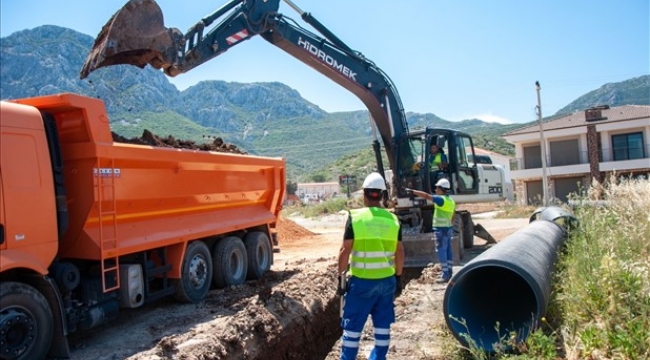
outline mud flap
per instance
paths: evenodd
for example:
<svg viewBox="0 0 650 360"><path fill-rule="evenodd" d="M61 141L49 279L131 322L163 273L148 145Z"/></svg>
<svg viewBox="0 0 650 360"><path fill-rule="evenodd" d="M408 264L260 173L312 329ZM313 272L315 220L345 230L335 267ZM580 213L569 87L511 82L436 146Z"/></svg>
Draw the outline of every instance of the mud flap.
<svg viewBox="0 0 650 360"><path fill-rule="evenodd" d="M70 359L70 352L66 334L67 336L67 326L64 313L60 305L62 301L60 294L56 289L56 285L52 279L47 277L38 278L39 289L48 301L53 314L54 326L52 337L52 341L47 356L48 359Z"/></svg>
<svg viewBox="0 0 650 360"><path fill-rule="evenodd" d="M182 33L177 29L173 28L169 29L165 28L162 11L156 2L152 0L131 0L117 11L103 27L97 38L80 72L80 78L84 79L93 71L99 68L112 65L123 64L133 65L142 68L149 64L158 69L162 68L167 69L177 62L177 56L176 48L178 43L184 42Z"/></svg>

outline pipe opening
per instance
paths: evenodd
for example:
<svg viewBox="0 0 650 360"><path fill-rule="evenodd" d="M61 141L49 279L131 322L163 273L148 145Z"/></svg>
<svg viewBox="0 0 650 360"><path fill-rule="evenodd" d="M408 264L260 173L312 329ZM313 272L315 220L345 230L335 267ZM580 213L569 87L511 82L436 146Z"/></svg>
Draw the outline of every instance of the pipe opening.
<svg viewBox="0 0 650 360"><path fill-rule="evenodd" d="M510 338L509 333L513 331L518 332L517 340L526 339L537 317L543 297L536 293L527 280L518 273L510 269L500 266L481 266L459 275L452 286L448 291L444 304L447 324L458 340L466 346L475 345L488 351L493 351L496 344ZM461 324L464 318L466 325Z"/></svg>

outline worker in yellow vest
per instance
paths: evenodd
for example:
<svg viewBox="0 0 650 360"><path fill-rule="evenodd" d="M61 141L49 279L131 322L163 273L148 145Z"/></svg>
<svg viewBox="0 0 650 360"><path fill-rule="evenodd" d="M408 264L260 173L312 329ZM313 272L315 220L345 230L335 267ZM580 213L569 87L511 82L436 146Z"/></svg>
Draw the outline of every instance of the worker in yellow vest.
<svg viewBox="0 0 650 360"><path fill-rule="evenodd" d="M386 189L385 181L379 173L370 173L363 183L364 201L365 207L351 211L345 227L344 240L339 254L338 263L339 285L337 293L345 298L341 323L343 331L341 355L340 359L356 359L363 328L369 315L372 317L375 345L368 359L385 359L390 345L390 325L395 321L394 304L394 297L400 295L402 288L400 278L403 270L404 252L401 240L401 227L396 215L381 207L382 196ZM347 270L351 276L344 289L341 286L341 276L345 276Z"/></svg>
<svg viewBox="0 0 650 360"><path fill-rule="evenodd" d="M445 177L445 172L447 171L448 161L447 157L442 148L438 147L436 143L430 145L429 165L430 177L430 184L434 184L441 178Z"/></svg>
<svg viewBox="0 0 650 360"><path fill-rule="evenodd" d="M451 279L453 271L453 254L452 245L453 227L456 203L448 194L451 187L448 179L444 178L437 181L433 195L419 190L405 189L410 192L419 197L424 198L433 202L435 207L433 217L433 228L436 244L436 249L442 269L442 277L435 282L442 283L446 283Z"/></svg>

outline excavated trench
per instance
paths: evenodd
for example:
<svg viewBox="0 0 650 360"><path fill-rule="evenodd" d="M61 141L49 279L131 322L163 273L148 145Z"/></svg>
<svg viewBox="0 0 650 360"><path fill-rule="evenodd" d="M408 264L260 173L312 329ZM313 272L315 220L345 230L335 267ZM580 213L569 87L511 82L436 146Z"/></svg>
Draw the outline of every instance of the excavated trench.
<svg viewBox="0 0 650 360"><path fill-rule="evenodd" d="M319 313L310 318L306 317L299 318L287 325L277 338L267 343L267 351L254 359L258 360L283 360L324 359L332 350L337 341L341 336L341 332L339 314L339 298L332 298L325 307L325 311Z"/></svg>
<svg viewBox="0 0 650 360"><path fill-rule="evenodd" d="M271 339L265 344L266 352L254 358L256 360L326 359L334 353L338 359L339 349L335 349L335 345L340 338L342 333L339 316L340 310L340 298L335 296L328 299L321 312L293 319L278 335L276 339ZM404 269L403 279L404 287L410 281L422 277L422 269Z"/></svg>

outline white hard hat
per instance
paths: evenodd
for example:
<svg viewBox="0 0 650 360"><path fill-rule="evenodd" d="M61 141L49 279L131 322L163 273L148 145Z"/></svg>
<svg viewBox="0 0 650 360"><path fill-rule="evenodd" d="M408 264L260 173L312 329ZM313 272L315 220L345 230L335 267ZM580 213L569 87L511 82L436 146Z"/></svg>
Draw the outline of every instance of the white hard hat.
<svg viewBox="0 0 650 360"><path fill-rule="evenodd" d="M371 189L386 190L385 180L383 178L379 173L375 172L373 172L368 175L365 179L362 186L363 189Z"/></svg>
<svg viewBox="0 0 650 360"><path fill-rule="evenodd" d="M448 180L444 178L442 178L434 185L437 187L441 187L441 188L449 190L450 188L450 184Z"/></svg>

